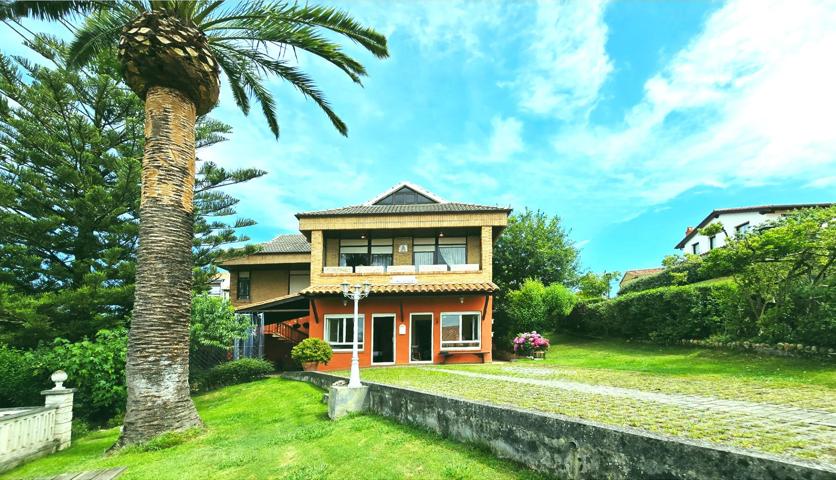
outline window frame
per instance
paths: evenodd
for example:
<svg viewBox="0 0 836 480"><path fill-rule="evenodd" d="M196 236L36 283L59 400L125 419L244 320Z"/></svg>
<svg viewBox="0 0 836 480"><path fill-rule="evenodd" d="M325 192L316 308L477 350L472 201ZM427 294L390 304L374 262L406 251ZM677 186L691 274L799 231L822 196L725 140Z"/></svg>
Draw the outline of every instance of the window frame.
<svg viewBox="0 0 836 480"><path fill-rule="evenodd" d="M339 238L337 252L339 266L350 266L348 265L343 265L342 258L343 254L342 250L344 240L365 240L365 253L351 253L355 255L365 255L365 261L363 266L373 266L373 255L388 255L390 258L390 265L394 265L394 237L372 237L371 235L367 235L365 239L361 238L354 238L350 239L344 238ZM390 246L391 252L387 254L373 253L372 251L374 247L385 247ZM389 240L389 244L374 244L374 240ZM362 247L362 245L350 245L354 247Z"/></svg>
<svg viewBox="0 0 836 480"><path fill-rule="evenodd" d="M441 312L439 316L439 325L440 351L479 351L482 347L482 329L481 324L483 319L480 311L454 311L452 312ZM469 347L446 347L443 337L443 323L445 315L459 315L458 340L454 341L446 341L450 343L478 342L478 345ZM462 340L462 317L465 315L476 315L477 319L477 331L476 340Z"/></svg>
<svg viewBox="0 0 836 480"><path fill-rule="evenodd" d="M416 364L431 364L435 362L434 339L434 314L431 312L410 312L409 335L409 348L408 352L409 356L409 363ZM430 352L431 356L430 360L423 360L417 361L412 359L413 341L413 322L414 316L429 316L430 324Z"/></svg>
<svg viewBox="0 0 836 480"><path fill-rule="evenodd" d="M251 271L237 271L236 286L236 300L250 300L252 295L252 281L251 283L252 276ZM247 293L246 297L241 295L241 290L242 279L246 279L247 289L246 287ZM242 277L242 274L246 274L246 276Z"/></svg>
<svg viewBox="0 0 836 480"><path fill-rule="evenodd" d="M351 353L352 349L351 345L352 341L344 342L332 342L329 337L330 332L329 325L329 321L333 319L340 319L353 321L353 313L346 314L327 314L323 316L323 340L331 346L334 353ZM358 352L362 352L365 351L365 314L359 312L358 317L358 325L362 325L362 330L363 334L361 338L358 338ZM343 345L348 344L348 348L337 348L333 345ZM343 330L345 333L345 326L343 326Z"/></svg>
<svg viewBox="0 0 836 480"><path fill-rule="evenodd" d="M735 227L735 237L737 237L741 235L745 235L749 230L751 228L750 221L747 221L740 224ZM742 227L743 228L747 229L745 231L741 231Z"/></svg>
<svg viewBox="0 0 836 480"><path fill-rule="evenodd" d="M701 254L700 249L700 242L698 241L691 244L692 254L697 255Z"/></svg>
<svg viewBox="0 0 836 480"><path fill-rule="evenodd" d="M716 248L715 245L716 235L712 235L710 236L709 237L709 251L714 249Z"/></svg>
<svg viewBox="0 0 836 480"><path fill-rule="evenodd" d="M448 237L451 238L463 238L463 244L441 244L439 239L444 238L437 234L432 237L434 239L433 248L433 261L432 265L442 265L451 266L443 261L440 252L440 246L464 246L464 254L465 264L467 264L469 250L468 245L468 235ZM412 236L412 264L418 266L415 255L419 252L416 251L416 239L421 238L421 239L430 238L426 236ZM419 244L425 246L429 244ZM428 252L420 252L424 254Z"/></svg>

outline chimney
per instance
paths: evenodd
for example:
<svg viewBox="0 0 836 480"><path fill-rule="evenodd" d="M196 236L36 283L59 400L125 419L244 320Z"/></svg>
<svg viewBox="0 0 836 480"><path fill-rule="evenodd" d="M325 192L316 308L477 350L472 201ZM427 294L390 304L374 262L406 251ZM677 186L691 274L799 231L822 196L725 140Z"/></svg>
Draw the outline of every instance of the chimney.
<svg viewBox="0 0 836 480"><path fill-rule="evenodd" d="M694 228L690 226L689 225L686 229L686 233L685 231L686 236L693 232Z"/></svg>

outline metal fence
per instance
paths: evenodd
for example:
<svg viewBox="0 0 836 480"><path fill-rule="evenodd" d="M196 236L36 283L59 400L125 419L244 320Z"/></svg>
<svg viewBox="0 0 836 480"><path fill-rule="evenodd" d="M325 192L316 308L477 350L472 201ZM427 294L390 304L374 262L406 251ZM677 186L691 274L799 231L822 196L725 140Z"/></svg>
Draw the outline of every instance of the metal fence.
<svg viewBox="0 0 836 480"><path fill-rule="evenodd" d="M256 314L250 314L252 325L250 330L250 334L246 337L235 341L233 347L233 357L236 361L241 358L264 358L264 313L258 313Z"/></svg>

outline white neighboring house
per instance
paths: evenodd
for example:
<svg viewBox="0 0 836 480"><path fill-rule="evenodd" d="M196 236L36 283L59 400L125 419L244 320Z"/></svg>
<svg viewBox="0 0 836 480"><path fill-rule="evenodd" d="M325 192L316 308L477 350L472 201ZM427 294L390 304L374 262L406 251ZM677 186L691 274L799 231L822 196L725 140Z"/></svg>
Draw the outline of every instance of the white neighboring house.
<svg viewBox="0 0 836 480"><path fill-rule="evenodd" d="M726 235L733 237L744 234L759 225L769 221L779 219L794 210L805 208L824 208L834 205L834 203L815 203L807 204L768 205L720 209L714 210L695 227L687 227L684 238L674 247L685 253L696 254L704 254L713 249L725 245ZM711 236L702 235L699 230L712 223L721 223L725 231Z"/></svg>
<svg viewBox="0 0 836 480"><path fill-rule="evenodd" d="M209 296L217 296L225 299L229 299L230 283L230 273L221 270L210 282Z"/></svg>

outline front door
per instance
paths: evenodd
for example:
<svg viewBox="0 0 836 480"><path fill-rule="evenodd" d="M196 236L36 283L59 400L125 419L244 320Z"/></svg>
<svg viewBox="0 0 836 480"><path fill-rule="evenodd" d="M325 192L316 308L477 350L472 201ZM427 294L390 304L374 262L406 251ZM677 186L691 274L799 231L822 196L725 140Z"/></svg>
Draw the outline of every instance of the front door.
<svg viewBox="0 0 836 480"><path fill-rule="evenodd" d="M372 364L381 364L394 363L395 357L395 315L389 314L375 314L372 319Z"/></svg>

